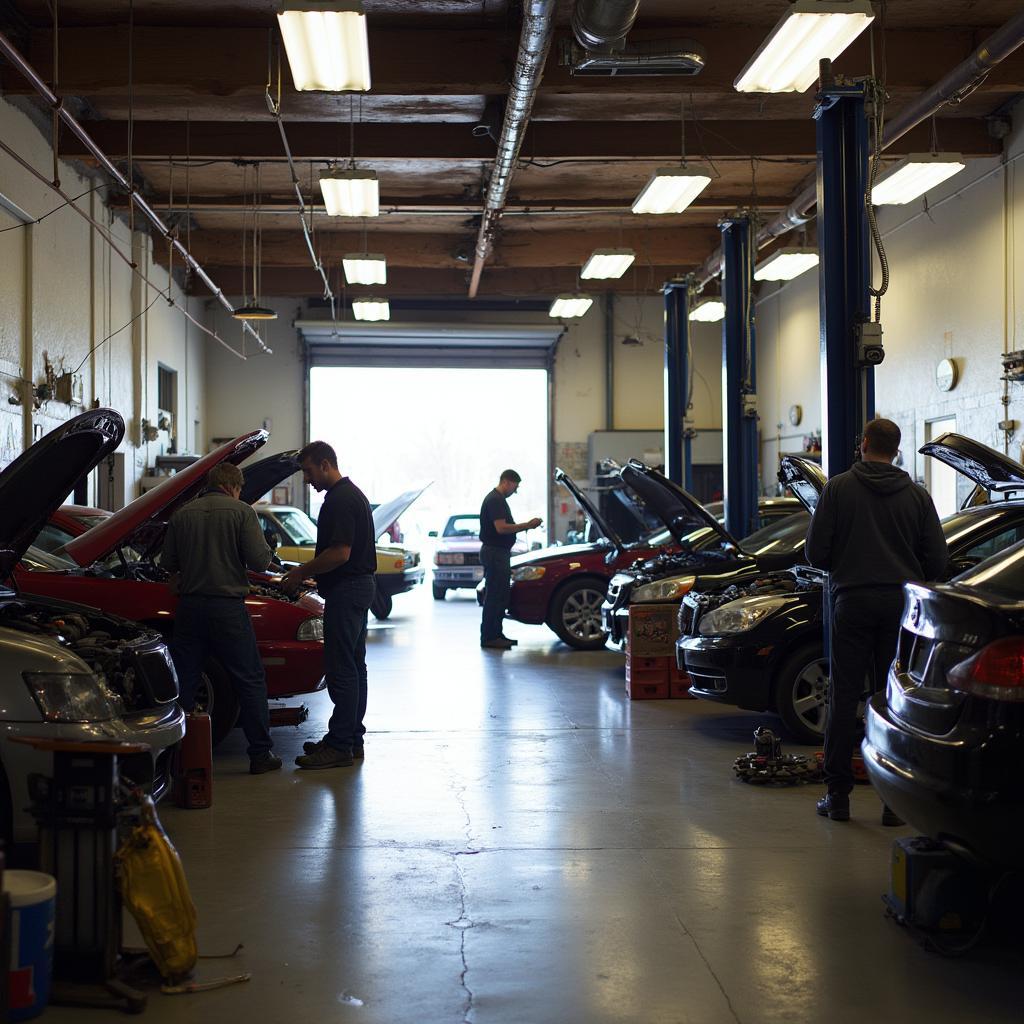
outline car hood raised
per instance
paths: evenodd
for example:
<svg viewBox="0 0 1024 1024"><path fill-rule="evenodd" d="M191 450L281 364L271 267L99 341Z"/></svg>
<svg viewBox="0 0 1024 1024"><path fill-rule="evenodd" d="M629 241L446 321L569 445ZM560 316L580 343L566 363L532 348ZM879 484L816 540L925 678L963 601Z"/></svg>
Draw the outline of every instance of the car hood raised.
<svg viewBox="0 0 1024 1024"><path fill-rule="evenodd" d="M239 464L265 444L269 435L262 429L239 437L224 444L133 501L101 523L69 542L62 552L83 568L105 558L122 546L129 545L140 551L149 552L155 550L161 542L168 521L175 511L203 491L207 474L217 465L223 462Z"/></svg>
<svg viewBox="0 0 1024 1024"><path fill-rule="evenodd" d="M558 559L587 555L609 550L607 546L592 543L588 544L562 545L543 548L513 557L510 564L514 567Z"/></svg>
<svg viewBox="0 0 1024 1024"><path fill-rule="evenodd" d="M249 465L243 471L244 481L240 500L252 505L265 495L271 492L273 488L301 470L297 460L298 450L292 450L270 456Z"/></svg>
<svg viewBox="0 0 1024 1024"><path fill-rule="evenodd" d="M599 512L596 506L570 476L558 467L554 474L554 480L568 490L577 504L603 537L610 541L617 549L622 550L623 542L610 525Z"/></svg>
<svg viewBox="0 0 1024 1024"><path fill-rule="evenodd" d="M6 581L34 539L81 479L117 448L124 436L125 424L120 414L111 409L99 408L74 417L35 443L0 473L0 580Z"/></svg>
<svg viewBox="0 0 1024 1024"><path fill-rule="evenodd" d="M960 473L985 490L1005 491L1024 490L1024 466L1003 453L975 440L953 432L947 432L918 449L920 453L937 459Z"/></svg>
<svg viewBox="0 0 1024 1024"><path fill-rule="evenodd" d="M432 483L428 483L419 488L407 491L388 501L377 506L372 513L375 533L374 540L379 539L386 531L391 524L397 521Z"/></svg>
<svg viewBox="0 0 1024 1024"><path fill-rule="evenodd" d="M818 501L826 483L827 479L821 465L812 460L797 456L786 456L781 459L778 479L785 487L789 488L807 511L813 515Z"/></svg>

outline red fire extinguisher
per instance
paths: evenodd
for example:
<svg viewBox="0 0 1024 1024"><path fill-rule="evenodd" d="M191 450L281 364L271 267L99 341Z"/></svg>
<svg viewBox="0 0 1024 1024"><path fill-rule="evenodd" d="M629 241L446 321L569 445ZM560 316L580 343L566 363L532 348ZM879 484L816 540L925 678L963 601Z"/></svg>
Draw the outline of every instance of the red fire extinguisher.
<svg viewBox="0 0 1024 1024"><path fill-rule="evenodd" d="M172 759L172 800L177 806L188 809L209 808L212 804L212 737L210 716L205 713L188 713L186 717L186 733Z"/></svg>

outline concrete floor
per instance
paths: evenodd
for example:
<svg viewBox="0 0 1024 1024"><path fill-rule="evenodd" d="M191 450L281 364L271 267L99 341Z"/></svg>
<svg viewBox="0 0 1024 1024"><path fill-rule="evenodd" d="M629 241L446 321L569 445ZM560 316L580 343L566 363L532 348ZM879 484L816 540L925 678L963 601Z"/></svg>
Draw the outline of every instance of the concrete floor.
<svg viewBox="0 0 1024 1024"><path fill-rule="evenodd" d="M513 653L483 652L477 645L478 610L467 595L435 604L422 592L397 598L393 620L372 627L369 649L371 690L365 763L350 769L305 774L290 767L304 739L320 736L329 704L319 695L304 727L275 732L287 769L278 775L249 778L240 735L217 751L214 808L189 812L162 805L161 818L181 853L198 909L202 950L214 953L246 945L236 961L206 961L199 966L202 979L249 969L250 983L193 997L152 995L147 1020L215 1021L526 1024L845 1022L1021 1021L1024 990L1018 954L989 949L955 962L927 953L882 914L890 843L904 831L879 826L880 803L868 788L857 789L850 824L833 824L814 815L815 788L764 791L734 781L730 765L763 718L696 701L626 702L619 654L570 652L543 627L507 626L522 643ZM110 1014L54 1009L47 1020L111 1021Z"/></svg>

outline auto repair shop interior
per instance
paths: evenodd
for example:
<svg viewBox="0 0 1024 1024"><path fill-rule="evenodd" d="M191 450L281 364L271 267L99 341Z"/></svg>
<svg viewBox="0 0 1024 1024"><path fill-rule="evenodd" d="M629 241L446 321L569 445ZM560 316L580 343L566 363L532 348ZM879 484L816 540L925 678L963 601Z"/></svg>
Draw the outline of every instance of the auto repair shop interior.
<svg viewBox="0 0 1024 1024"><path fill-rule="evenodd" d="M5 875L0 906L0 1020L111 1021L137 1011L156 1021L788 1024L1021 1020L1024 868L1024 424L1024 13L1018 0L173 0L0 0L0 659L0 813ZM945 570L890 581L884 665L866 673L854 736L848 816L824 749L844 652L840 550L815 567L804 544L827 480L905 471L948 551ZM242 470L239 521L257 520L273 561L239 577L266 684L277 769L255 775L240 722L241 659L206 654L192 713L182 708L183 639L198 621L179 612L168 520L202 494L213 468ZM366 741L332 743L324 601L303 572L329 519L297 453L323 439L372 507L377 573L366 630ZM481 504L507 467L523 478L508 500L516 534L501 638L481 633L495 548L481 540ZM864 426L876 416L899 426L899 447L860 464Z"/></svg>

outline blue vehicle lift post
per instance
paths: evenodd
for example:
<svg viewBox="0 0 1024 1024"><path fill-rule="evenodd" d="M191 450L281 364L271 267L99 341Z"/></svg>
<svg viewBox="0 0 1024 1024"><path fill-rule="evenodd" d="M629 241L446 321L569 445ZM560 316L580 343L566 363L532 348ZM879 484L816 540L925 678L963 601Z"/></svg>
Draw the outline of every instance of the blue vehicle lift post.
<svg viewBox="0 0 1024 1024"><path fill-rule="evenodd" d="M758 422L756 404L756 345L752 288L753 262L751 222L746 216L722 220L723 254L722 288L726 311L723 323L723 469L726 527L734 537L744 537L756 527L759 482Z"/></svg>
<svg viewBox="0 0 1024 1024"><path fill-rule="evenodd" d="M690 394L689 337L690 284L688 280L667 282L663 286L665 305L664 431L665 435L665 473L668 479L688 490L692 490L692 434L687 421Z"/></svg>

